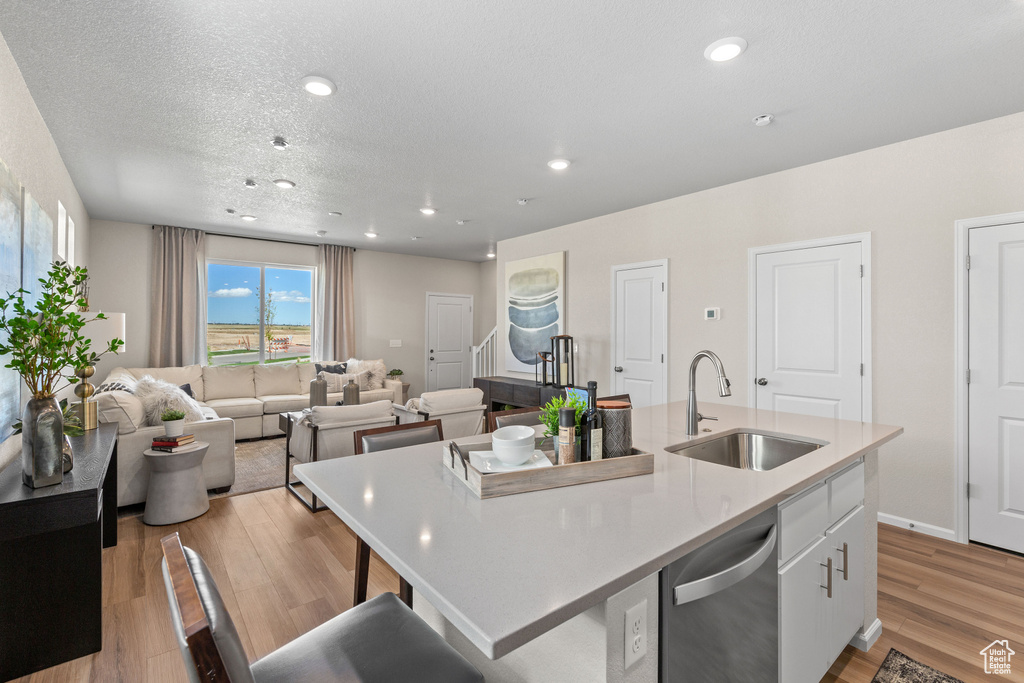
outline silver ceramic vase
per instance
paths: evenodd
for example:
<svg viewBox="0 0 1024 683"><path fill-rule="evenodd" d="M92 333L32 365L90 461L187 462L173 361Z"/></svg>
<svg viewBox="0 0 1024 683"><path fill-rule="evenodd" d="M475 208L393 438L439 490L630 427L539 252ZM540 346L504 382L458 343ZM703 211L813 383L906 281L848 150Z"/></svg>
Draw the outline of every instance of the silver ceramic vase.
<svg viewBox="0 0 1024 683"><path fill-rule="evenodd" d="M62 483L63 474L63 448L64 444L63 417L57 400L51 397L38 399L34 398L29 400L24 410L22 424L22 450L23 482L34 489Z"/></svg>

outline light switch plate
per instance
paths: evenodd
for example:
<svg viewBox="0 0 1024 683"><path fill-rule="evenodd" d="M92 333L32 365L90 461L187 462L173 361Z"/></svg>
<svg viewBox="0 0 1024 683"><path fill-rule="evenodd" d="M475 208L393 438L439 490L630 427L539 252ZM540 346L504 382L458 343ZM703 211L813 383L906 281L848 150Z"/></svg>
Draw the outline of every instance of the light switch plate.
<svg viewBox="0 0 1024 683"><path fill-rule="evenodd" d="M391 339L390 342L390 346L391 348L395 348L402 347L402 340L400 339Z"/></svg>
<svg viewBox="0 0 1024 683"><path fill-rule="evenodd" d="M624 669L628 669L645 655L647 651L647 600L645 599L625 612L624 637Z"/></svg>

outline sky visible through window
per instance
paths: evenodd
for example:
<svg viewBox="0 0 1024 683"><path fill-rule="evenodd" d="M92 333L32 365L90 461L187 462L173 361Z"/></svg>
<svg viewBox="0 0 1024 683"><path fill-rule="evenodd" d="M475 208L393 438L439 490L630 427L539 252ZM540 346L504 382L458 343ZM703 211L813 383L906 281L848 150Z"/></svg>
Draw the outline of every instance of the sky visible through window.
<svg viewBox="0 0 1024 683"><path fill-rule="evenodd" d="M208 324L258 324L258 295L260 275L258 267L217 264L208 264ZM276 308L275 325L308 326L311 320L311 298L312 276L311 271L267 267L265 273L267 288L272 293Z"/></svg>

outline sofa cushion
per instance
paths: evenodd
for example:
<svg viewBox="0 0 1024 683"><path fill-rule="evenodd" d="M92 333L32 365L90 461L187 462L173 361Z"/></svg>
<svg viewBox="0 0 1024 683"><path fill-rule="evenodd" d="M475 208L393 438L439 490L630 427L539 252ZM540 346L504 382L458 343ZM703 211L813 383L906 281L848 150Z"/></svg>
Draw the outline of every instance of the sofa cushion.
<svg viewBox="0 0 1024 683"><path fill-rule="evenodd" d="M263 415L263 402L254 397L248 398L224 398L208 400L206 405L212 409L221 417L239 418L248 417L258 417Z"/></svg>
<svg viewBox="0 0 1024 683"><path fill-rule="evenodd" d="M358 373L364 371L369 371L369 390L378 390L383 388L383 382L387 371L383 359L367 360L349 359L346 363L347 373Z"/></svg>
<svg viewBox="0 0 1024 683"><path fill-rule="evenodd" d="M205 399L203 376L203 367L199 365L190 365L182 367L150 368L129 368L128 372L137 380L147 375L156 379L179 386L187 383L191 385L192 390L196 399L201 401ZM111 377L115 374L111 371Z"/></svg>
<svg viewBox="0 0 1024 683"><path fill-rule="evenodd" d="M112 390L95 395L99 421L105 423L117 423L119 435L131 433L145 425L145 411L141 400L131 393L124 391Z"/></svg>
<svg viewBox="0 0 1024 683"><path fill-rule="evenodd" d="M382 400L370 403L351 406L316 406L312 408L309 418L313 424L320 425L331 423L339 423L370 420L393 415L393 405L391 401Z"/></svg>
<svg viewBox="0 0 1024 683"><path fill-rule="evenodd" d="M483 391L477 388L468 388L464 389L456 389L425 393L420 396L419 409L426 413L446 411L483 405Z"/></svg>
<svg viewBox="0 0 1024 683"><path fill-rule="evenodd" d="M345 363L329 363L326 362L322 363L316 363L314 364L316 375L322 372L326 372L338 374L345 374L346 370L346 366Z"/></svg>
<svg viewBox="0 0 1024 683"><path fill-rule="evenodd" d="M309 384L313 380L317 373L313 363L297 363L299 387L299 393L308 395L310 389Z"/></svg>
<svg viewBox="0 0 1024 683"><path fill-rule="evenodd" d="M205 388L205 398L199 399L210 403L211 399L255 398L254 366L206 366L203 370L203 380Z"/></svg>
<svg viewBox="0 0 1024 683"><path fill-rule="evenodd" d="M256 365L254 371L255 395L262 396L300 393L298 378L298 368L294 363L284 364Z"/></svg>
<svg viewBox="0 0 1024 683"><path fill-rule="evenodd" d="M284 412L298 411L307 408L309 403L309 396L298 394L284 394L282 395L268 395L256 397L263 402L263 409L265 414L272 414Z"/></svg>

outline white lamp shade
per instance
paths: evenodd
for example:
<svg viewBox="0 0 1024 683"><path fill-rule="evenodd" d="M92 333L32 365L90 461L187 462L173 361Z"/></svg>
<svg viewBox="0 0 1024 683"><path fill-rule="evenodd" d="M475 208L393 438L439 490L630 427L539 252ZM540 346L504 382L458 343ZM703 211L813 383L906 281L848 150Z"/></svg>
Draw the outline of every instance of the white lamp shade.
<svg viewBox="0 0 1024 683"><path fill-rule="evenodd" d="M91 340L90 350L99 353L105 350L111 340L117 338L125 341L126 313L117 313L103 312L105 318L92 320L86 323L81 333L83 337ZM118 354L126 349L123 344L118 350Z"/></svg>

